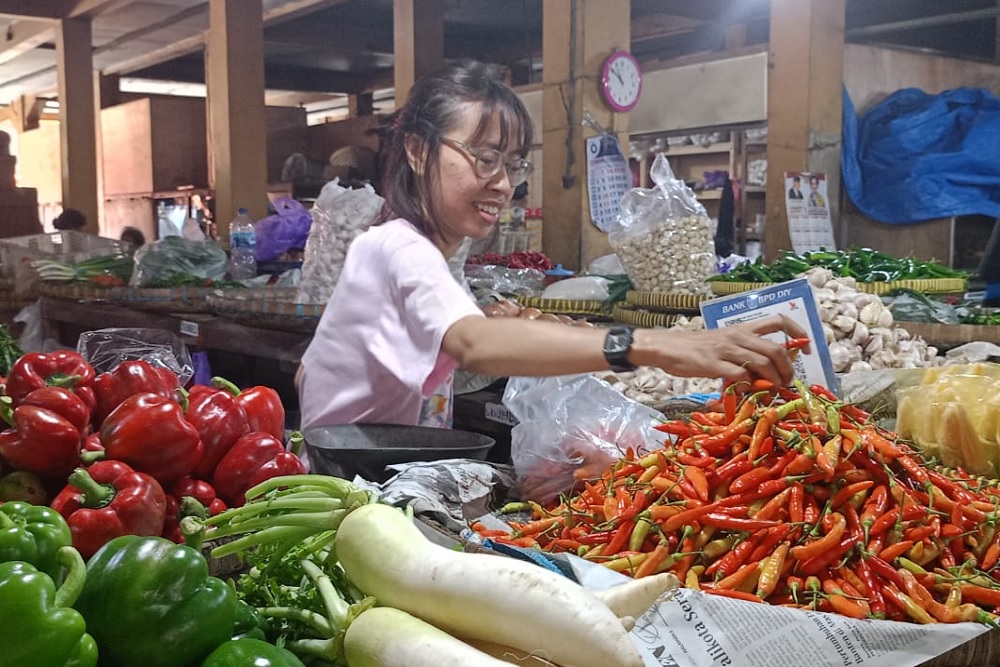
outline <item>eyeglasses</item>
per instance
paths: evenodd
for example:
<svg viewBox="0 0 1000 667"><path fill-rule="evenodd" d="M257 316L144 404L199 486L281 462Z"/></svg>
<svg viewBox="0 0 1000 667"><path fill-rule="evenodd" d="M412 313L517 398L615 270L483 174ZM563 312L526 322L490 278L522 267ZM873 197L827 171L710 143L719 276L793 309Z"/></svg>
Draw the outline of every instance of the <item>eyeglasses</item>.
<svg viewBox="0 0 1000 667"><path fill-rule="evenodd" d="M508 160L502 152L495 149L484 147L476 148L454 139L442 138L442 142L461 149L474 158L474 167L478 177L485 180L495 177L502 169L506 169L508 181L512 187L516 187L524 183L533 169L533 165L529 160L522 158L513 158Z"/></svg>

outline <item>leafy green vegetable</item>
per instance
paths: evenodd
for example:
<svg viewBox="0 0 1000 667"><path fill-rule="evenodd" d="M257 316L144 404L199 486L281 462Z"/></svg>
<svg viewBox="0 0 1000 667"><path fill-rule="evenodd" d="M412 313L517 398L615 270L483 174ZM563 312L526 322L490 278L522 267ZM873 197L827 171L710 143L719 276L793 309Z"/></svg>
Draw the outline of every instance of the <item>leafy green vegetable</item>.
<svg viewBox="0 0 1000 667"><path fill-rule="evenodd" d="M736 266L727 273L715 276L709 280L724 282L780 282L792 279L813 267L822 267L830 270L838 277L852 277L861 282L887 282L901 280L954 278L967 278L967 273L951 269L935 261L926 262L912 257L899 258L868 248L861 248L848 251L834 251L820 250L798 254L785 250L771 264L764 264L762 258Z"/></svg>

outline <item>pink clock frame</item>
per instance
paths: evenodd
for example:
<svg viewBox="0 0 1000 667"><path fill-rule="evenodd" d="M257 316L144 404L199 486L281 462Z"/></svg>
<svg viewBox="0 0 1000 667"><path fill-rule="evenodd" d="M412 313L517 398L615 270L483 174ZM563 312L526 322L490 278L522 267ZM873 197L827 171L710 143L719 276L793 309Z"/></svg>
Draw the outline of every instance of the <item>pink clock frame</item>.
<svg viewBox="0 0 1000 667"><path fill-rule="evenodd" d="M635 57L627 51L621 50L615 50L605 60L602 67L601 78L601 90L602 96L606 103L613 109L618 112L627 112L632 110L637 104L641 96L643 84L643 75L641 67ZM629 105L621 105L615 100L610 93L609 86L609 79L612 65L618 60L623 58L629 60L633 63L639 76L638 87L634 101Z"/></svg>

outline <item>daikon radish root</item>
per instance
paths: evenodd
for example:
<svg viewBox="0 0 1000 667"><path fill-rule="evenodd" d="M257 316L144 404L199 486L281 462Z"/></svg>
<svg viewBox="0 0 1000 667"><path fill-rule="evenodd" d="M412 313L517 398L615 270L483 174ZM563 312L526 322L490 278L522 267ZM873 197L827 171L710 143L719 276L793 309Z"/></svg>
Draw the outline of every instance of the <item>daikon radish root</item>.
<svg viewBox="0 0 1000 667"><path fill-rule="evenodd" d="M435 627L403 611L388 607L375 607L360 614L348 628L344 636L344 656L349 667L509 667L509 663L496 659Z"/></svg>
<svg viewBox="0 0 1000 667"><path fill-rule="evenodd" d="M667 599L680 586L676 576L671 573L661 573L656 575L630 580L624 583L605 589L593 592L596 597L602 601L619 617L632 617L633 623L647 612L652 606L663 598Z"/></svg>
<svg viewBox="0 0 1000 667"><path fill-rule="evenodd" d="M468 640L469 645L485 653L506 663L518 665L525 667L560 667L544 658L539 652L530 653L491 642L479 640Z"/></svg>
<svg viewBox="0 0 1000 667"><path fill-rule="evenodd" d="M491 555L454 551L430 542L402 512L386 505L372 504L355 509L342 521L335 539L335 552L349 579L364 593L375 597L379 604L401 609L457 637L490 641L540 655L564 667L642 667L642 659L617 616L585 588L560 575L524 561Z"/></svg>

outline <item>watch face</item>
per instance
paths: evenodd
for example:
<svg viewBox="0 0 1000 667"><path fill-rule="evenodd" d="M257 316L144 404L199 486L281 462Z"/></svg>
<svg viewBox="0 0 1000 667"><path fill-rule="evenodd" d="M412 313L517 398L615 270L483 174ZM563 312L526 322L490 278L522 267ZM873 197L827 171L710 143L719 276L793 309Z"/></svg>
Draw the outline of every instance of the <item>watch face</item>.
<svg viewBox="0 0 1000 667"><path fill-rule="evenodd" d="M601 82L603 95L608 104L617 111L630 111L637 103L642 89L642 73L638 63L632 55L626 52L618 51L608 57L604 65Z"/></svg>

